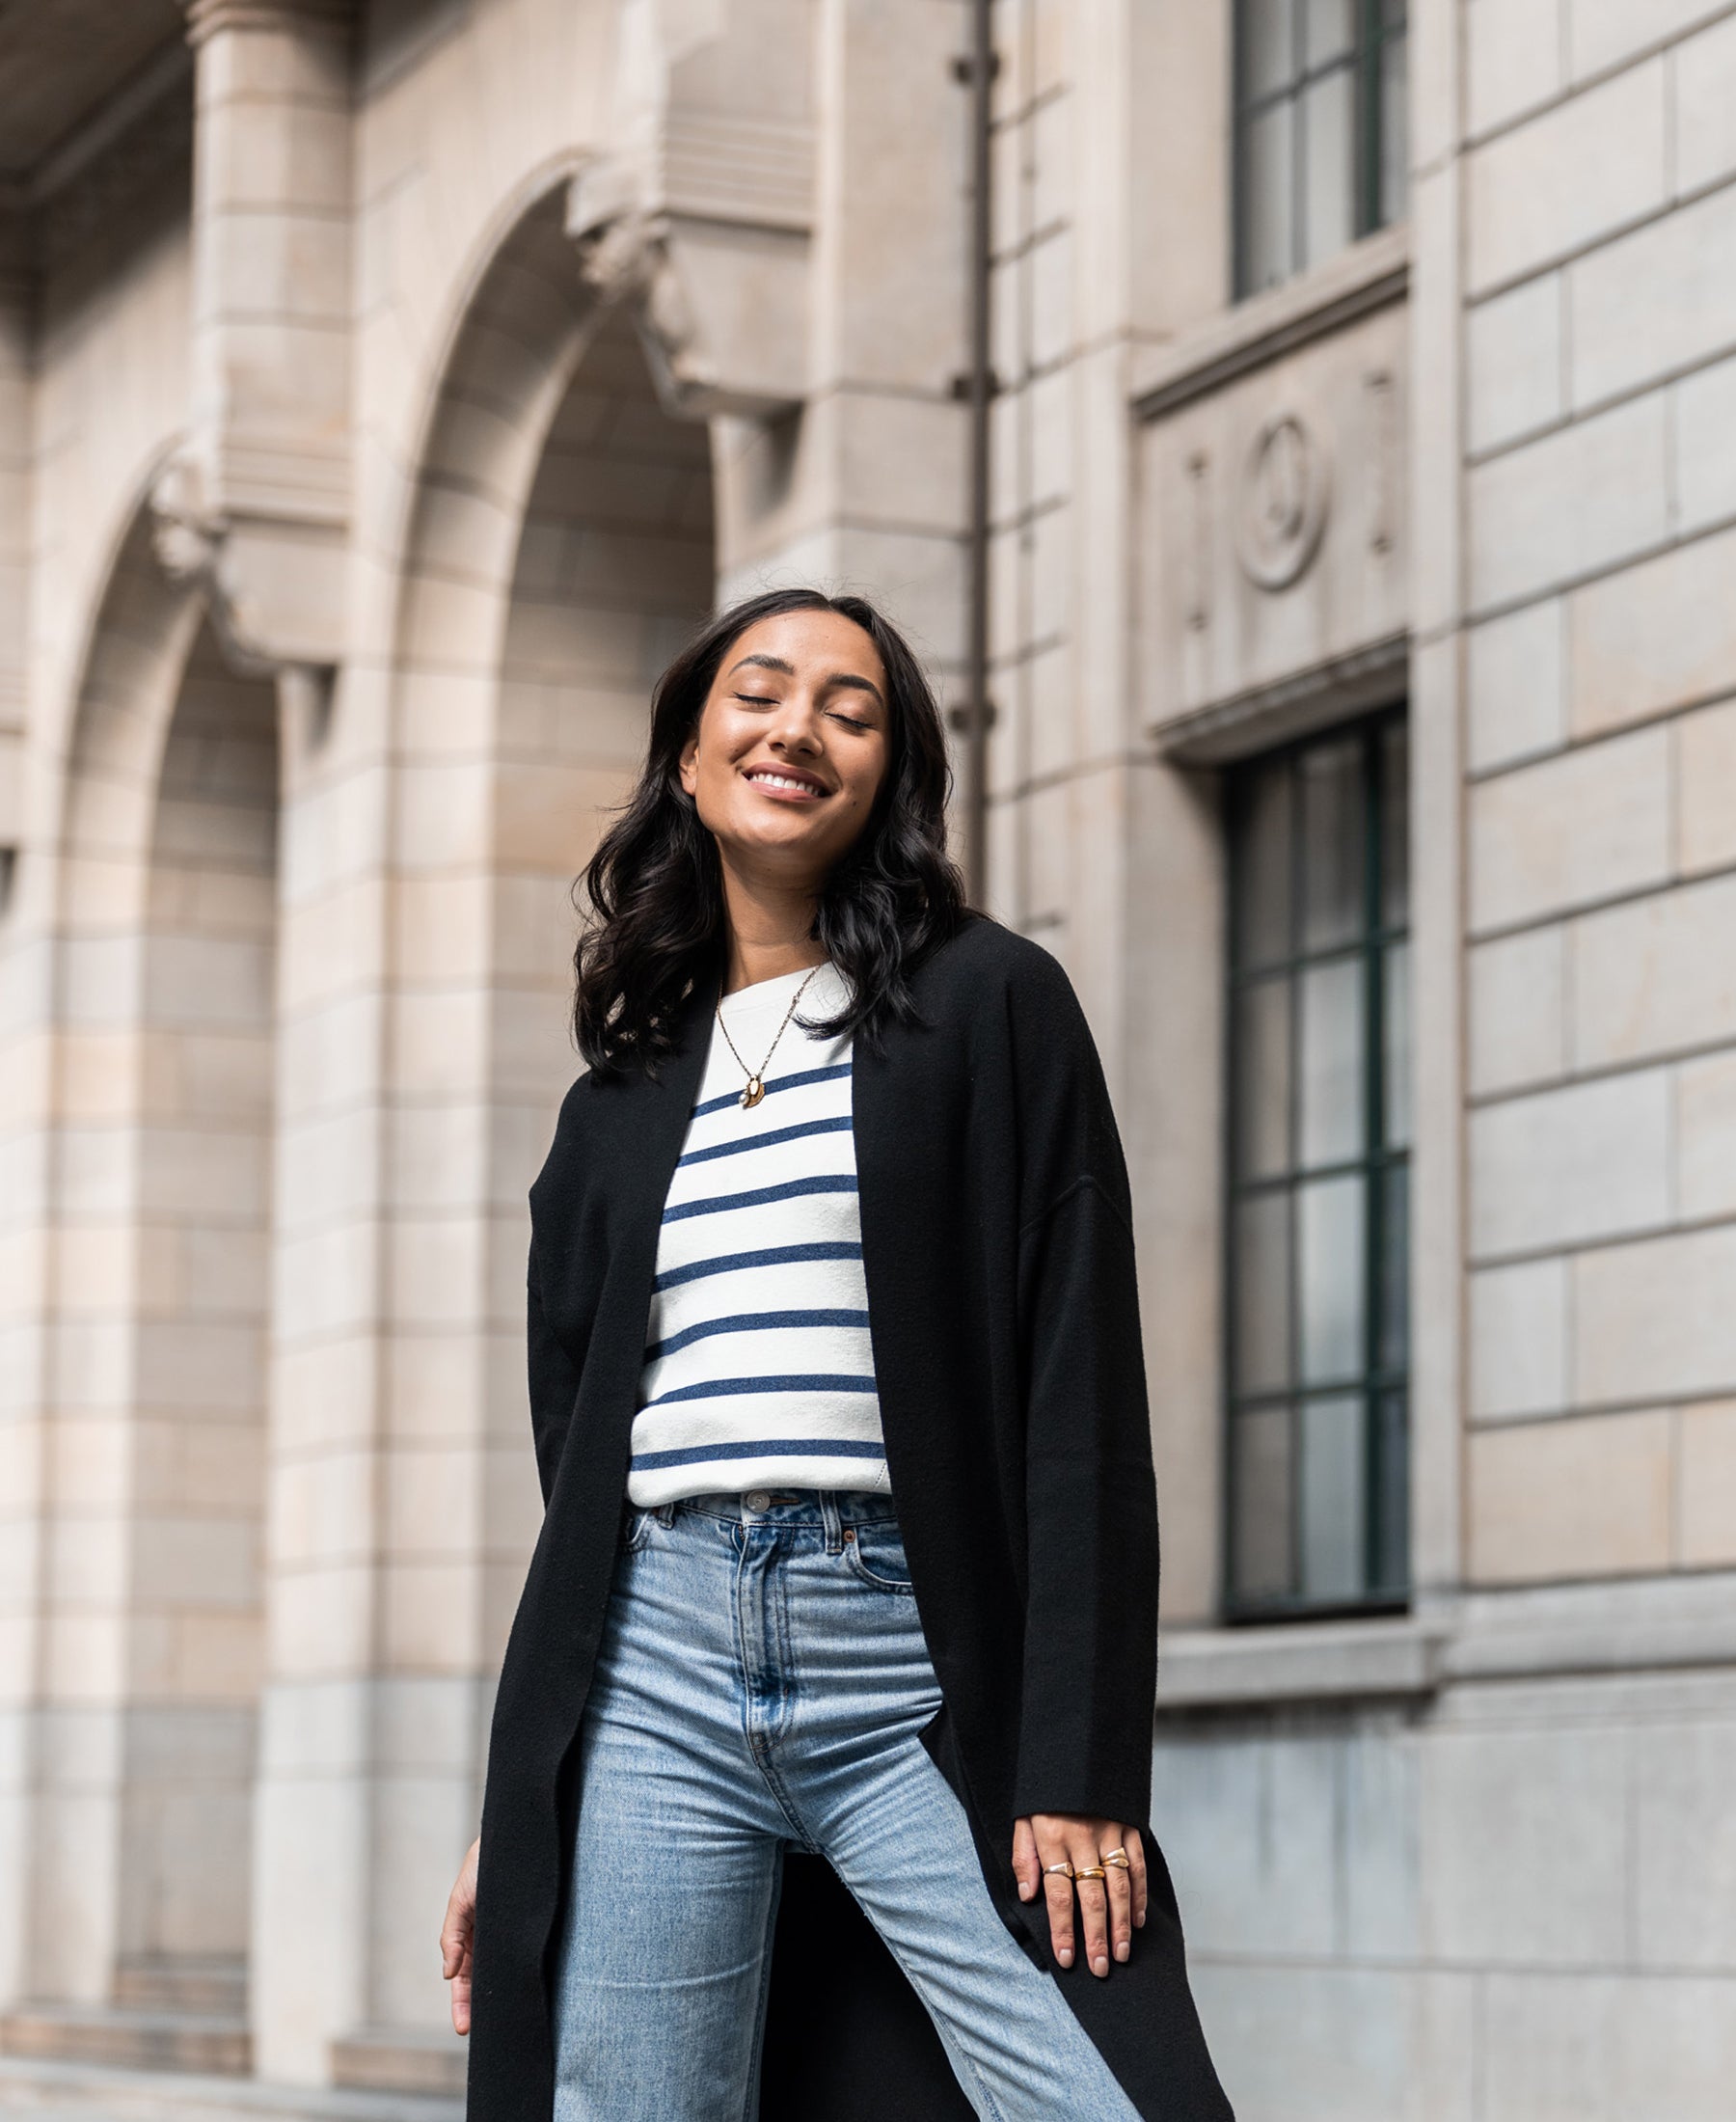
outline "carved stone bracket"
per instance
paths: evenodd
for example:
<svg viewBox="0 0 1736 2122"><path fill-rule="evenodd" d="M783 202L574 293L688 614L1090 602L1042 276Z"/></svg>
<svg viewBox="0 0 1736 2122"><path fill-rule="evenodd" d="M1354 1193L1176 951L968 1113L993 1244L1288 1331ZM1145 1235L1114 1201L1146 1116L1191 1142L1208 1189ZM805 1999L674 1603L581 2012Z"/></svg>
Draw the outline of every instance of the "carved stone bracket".
<svg viewBox="0 0 1736 2122"><path fill-rule="evenodd" d="M342 608L341 551L326 538L311 539L298 526L238 535L206 503L204 482L198 462L184 451L170 459L154 479L149 496L152 547L157 562L173 582L200 592L225 662L239 674L271 678L278 684L281 703L296 720L303 744L317 736L327 712L338 658L335 637ZM271 628L249 591L249 582L264 566L280 590L282 566L303 568L302 594L287 601L274 594ZM299 607L304 623L293 623ZM282 625L286 611L292 624Z"/></svg>
<svg viewBox="0 0 1736 2122"><path fill-rule="evenodd" d="M652 204L637 173L619 161L604 159L576 177L569 193L566 227L577 247L582 276L602 301L631 303L660 398L676 417L703 418L721 413L767 416L800 401L805 388L808 239L805 231L706 219Z"/></svg>

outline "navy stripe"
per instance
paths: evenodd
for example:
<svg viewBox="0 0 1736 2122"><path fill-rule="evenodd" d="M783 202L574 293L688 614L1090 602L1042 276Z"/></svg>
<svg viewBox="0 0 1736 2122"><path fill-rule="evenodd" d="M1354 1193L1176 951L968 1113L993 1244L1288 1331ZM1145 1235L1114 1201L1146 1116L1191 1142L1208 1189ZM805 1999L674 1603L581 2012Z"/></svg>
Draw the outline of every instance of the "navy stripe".
<svg viewBox="0 0 1736 2122"><path fill-rule="evenodd" d="M717 1397L734 1397L754 1394L809 1392L841 1392L873 1395L876 1391L876 1378L844 1374L816 1374L713 1379L671 1390L645 1403L640 1413L675 1402Z"/></svg>
<svg viewBox="0 0 1736 2122"><path fill-rule="evenodd" d="M763 1440L677 1449L633 1455L631 1466L635 1470L752 1457L809 1455L821 1458L882 1458L884 1454L881 1443L822 1438L818 1439Z"/></svg>
<svg viewBox="0 0 1736 2122"><path fill-rule="evenodd" d="M656 1276L653 1290L660 1292L708 1276L745 1269L814 1261L860 1259L863 1251L859 1240L817 1241L728 1254L668 1269Z"/></svg>
<svg viewBox="0 0 1736 2122"><path fill-rule="evenodd" d="M853 1124L850 1114L807 1122L691 1152L679 1157L678 1168L727 1156L748 1153L806 1136L828 1132L850 1130Z"/></svg>
<svg viewBox="0 0 1736 2122"><path fill-rule="evenodd" d="M672 1353L703 1338L723 1333L827 1326L868 1327L871 1318L866 1310L818 1309L757 1313L703 1320L646 1348L646 1361Z"/></svg>
<svg viewBox="0 0 1736 2122"><path fill-rule="evenodd" d="M732 1195L706 1198L665 1208L662 1220L664 1225L706 1214L720 1213L823 1193L855 1193L859 1186L854 1173L811 1176Z"/></svg>
<svg viewBox="0 0 1736 2122"><path fill-rule="evenodd" d="M836 1065L794 1073L765 1084L765 1095L769 1097L782 1090L847 1076L852 1073L852 1063L847 1061ZM691 1119L741 1104L742 1092L730 1092L697 1104L692 1110Z"/></svg>

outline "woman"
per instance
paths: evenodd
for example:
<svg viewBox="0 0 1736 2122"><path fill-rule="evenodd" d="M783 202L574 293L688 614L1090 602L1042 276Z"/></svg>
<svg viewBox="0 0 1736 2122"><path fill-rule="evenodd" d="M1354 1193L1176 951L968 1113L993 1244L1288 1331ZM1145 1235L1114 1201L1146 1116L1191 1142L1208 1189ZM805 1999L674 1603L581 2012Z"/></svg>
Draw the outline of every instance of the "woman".
<svg viewBox="0 0 1736 2122"><path fill-rule="evenodd" d="M1158 1545L1126 1172L1099 1065L1068 979L1044 951L966 910L944 846L945 747L936 703L906 642L865 600L793 589L755 596L707 626L659 681L644 775L585 873L593 913L577 954L576 1037L585 1060L531 1194L529 1375L545 1518L508 1646L495 1711L481 1834L454 1889L442 1942L457 2029L471 2032L469 2122L714 2122L985 2115L1006 2122L1220 2122L1229 2114L1190 2000L1175 1895L1149 1826Z"/></svg>

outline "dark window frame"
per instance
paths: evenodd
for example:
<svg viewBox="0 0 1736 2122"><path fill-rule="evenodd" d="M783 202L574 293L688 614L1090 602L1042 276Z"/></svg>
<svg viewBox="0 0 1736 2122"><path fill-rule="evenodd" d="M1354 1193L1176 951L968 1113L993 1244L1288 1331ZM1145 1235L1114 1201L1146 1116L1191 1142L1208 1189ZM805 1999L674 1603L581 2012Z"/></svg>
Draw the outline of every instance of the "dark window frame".
<svg viewBox="0 0 1736 2122"><path fill-rule="evenodd" d="M1407 1124L1400 1146L1388 1143L1387 953L1396 944L1411 945L1408 814L1404 919L1384 919L1387 805L1382 777L1385 732L1401 725L1408 758L1409 702L1401 698L1363 716L1289 740L1227 770L1223 778L1226 877L1223 1174L1220 1611L1226 1623L1313 1620L1409 1612L1412 1596L1409 1530L1411 1363L1407 1287L1410 1257L1409 1176L1415 1140L1409 1083L1404 1086ZM1282 972L1293 983L1302 968L1354 958L1363 970L1363 1141L1360 1155L1309 1164L1299 1156L1301 1007L1292 985L1287 1035L1287 1155L1282 1174L1250 1177L1244 1171L1239 993ZM1256 774L1350 738L1360 743L1363 840L1361 921L1354 939L1311 949L1300 944L1306 844L1302 830L1303 778L1291 770L1288 787L1288 940L1286 954L1246 966L1238 962L1243 920L1239 852ZM1350 1173L1363 1178L1362 1362L1357 1374L1303 1382L1296 1200L1303 1184ZM1346 1597L1314 1597L1295 1591L1303 1555L1301 1405L1353 1395L1361 1397L1364 1456L1363 1592ZM1262 1405L1288 1409L1290 1592L1245 1596L1237 1587L1237 1422L1242 1410ZM1282 1386L1242 1391L1238 1377L1238 1203L1273 1191L1288 1195L1287 1379ZM1404 1211L1397 1265L1405 1315L1403 1361L1383 1366L1381 1339L1392 1321L1385 1306L1393 1292L1389 1173L1404 1173Z"/></svg>
<svg viewBox="0 0 1736 2122"><path fill-rule="evenodd" d="M1352 0L1356 15L1352 52L1309 66L1306 55L1306 0L1292 0L1290 68L1281 86L1253 95L1249 88L1249 0L1232 0L1231 232L1233 300L1239 301L1284 284L1312 267L1302 257L1302 236L1306 224L1306 135L1304 125L1292 120L1289 180L1293 197L1288 265L1281 280L1256 285L1250 280L1248 138L1251 122L1284 101L1299 111L1304 92L1317 82L1349 69L1354 75L1352 101L1354 123L1351 241L1358 240L1396 217L1383 215L1381 195L1385 143L1382 98L1385 47L1403 39L1408 59L1409 10L1405 0Z"/></svg>

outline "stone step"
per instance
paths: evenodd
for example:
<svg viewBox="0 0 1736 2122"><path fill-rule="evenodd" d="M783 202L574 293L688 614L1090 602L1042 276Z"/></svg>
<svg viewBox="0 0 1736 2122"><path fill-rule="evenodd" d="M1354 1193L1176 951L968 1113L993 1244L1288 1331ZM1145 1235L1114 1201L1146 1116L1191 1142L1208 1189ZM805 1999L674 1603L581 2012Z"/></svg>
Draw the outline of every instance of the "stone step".
<svg viewBox="0 0 1736 2122"><path fill-rule="evenodd" d="M257 2081L110 2069L92 2064L0 2056L0 2115L7 2122L463 2122L463 2102L420 2096L268 2085Z"/></svg>
<svg viewBox="0 0 1736 2122"><path fill-rule="evenodd" d="M362 2089L403 2091L461 2099L466 2089L467 2044L453 2032L418 2034L396 2029L366 2029L331 2043L332 2079L337 2086Z"/></svg>
<svg viewBox="0 0 1736 2122"><path fill-rule="evenodd" d="M0 2017L0 2053L14 2056L96 2063L129 2069L206 2076L246 2076L251 2069L252 2038L243 2018L223 2014L200 2014L43 2002L19 2004Z"/></svg>
<svg viewBox="0 0 1736 2122"><path fill-rule="evenodd" d="M144 2012L188 2014L244 2020L247 2008L247 1976L245 1961L237 1958L161 1958L121 1963L116 1975L114 2003L123 2009Z"/></svg>

